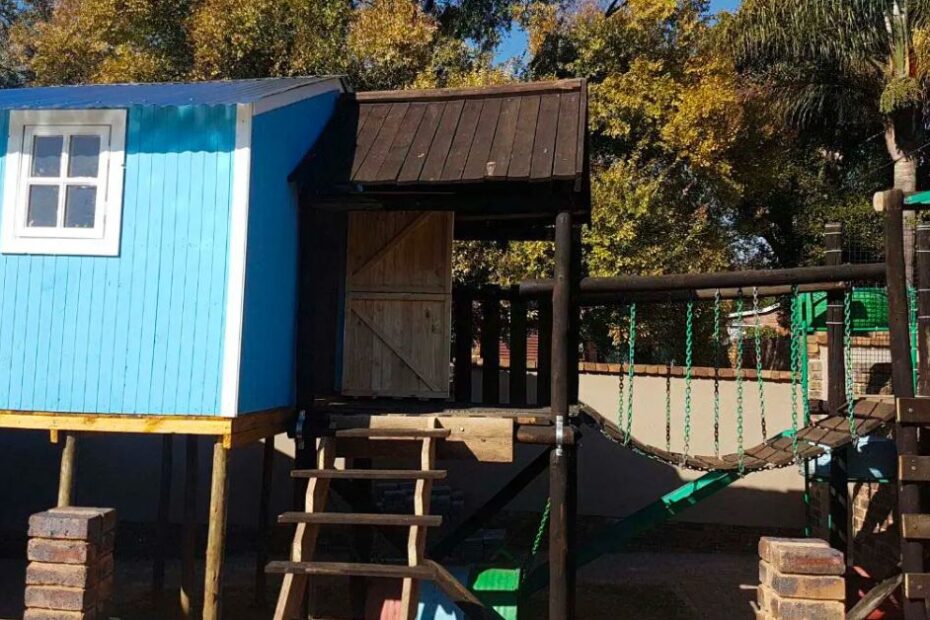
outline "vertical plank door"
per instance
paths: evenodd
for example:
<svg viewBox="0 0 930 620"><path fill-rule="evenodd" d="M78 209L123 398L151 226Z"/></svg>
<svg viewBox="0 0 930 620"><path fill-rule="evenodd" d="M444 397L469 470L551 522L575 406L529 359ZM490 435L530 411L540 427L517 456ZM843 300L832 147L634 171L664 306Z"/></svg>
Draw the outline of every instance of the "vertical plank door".
<svg viewBox="0 0 930 620"><path fill-rule="evenodd" d="M343 358L342 393L349 396L447 398L449 394L449 371L451 336L451 257L454 214L443 212L352 212L349 219L347 262L346 310Z"/></svg>

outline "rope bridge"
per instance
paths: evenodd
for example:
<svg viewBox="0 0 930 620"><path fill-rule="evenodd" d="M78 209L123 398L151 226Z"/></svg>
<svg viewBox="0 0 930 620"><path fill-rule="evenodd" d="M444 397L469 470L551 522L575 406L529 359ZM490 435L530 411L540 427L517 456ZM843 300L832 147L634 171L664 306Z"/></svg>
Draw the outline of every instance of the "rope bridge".
<svg viewBox="0 0 930 620"><path fill-rule="evenodd" d="M597 427L603 435L610 440L639 454L670 465L700 471L740 471L744 473L787 467L801 460L818 457L827 451L852 443L854 437L859 437L873 433L895 419L895 407L893 399L868 398L859 400L854 405L852 418L855 426L855 435L850 433L850 425L848 416L823 416L794 432L789 430L743 452L716 456L687 455L643 443L630 436L613 421L589 405L581 403L578 409L579 415L588 423Z"/></svg>

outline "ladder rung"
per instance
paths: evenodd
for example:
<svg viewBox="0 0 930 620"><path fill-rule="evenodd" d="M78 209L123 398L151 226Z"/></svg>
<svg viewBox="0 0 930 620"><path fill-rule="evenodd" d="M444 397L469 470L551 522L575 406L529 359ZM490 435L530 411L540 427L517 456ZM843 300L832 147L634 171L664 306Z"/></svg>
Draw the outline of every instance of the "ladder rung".
<svg viewBox="0 0 930 620"><path fill-rule="evenodd" d="M356 576L390 578L434 579L435 571L429 566L422 565L418 566L355 563L329 562L302 562L274 561L267 564L266 573L289 574L349 576Z"/></svg>
<svg viewBox="0 0 930 620"><path fill-rule="evenodd" d="M901 398L897 399L897 421L902 424L923 425L930 425L930 398L922 397L924 398Z"/></svg>
<svg viewBox="0 0 930 620"><path fill-rule="evenodd" d="M902 524L902 537L909 540L930 540L930 515L924 514L901 514Z"/></svg>
<svg viewBox="0 0 930 620"><path fill-rule="evenodd" d="M334 431L334 435L338 438L359 438L382 439L406 439L415 440L433 438L442 439L451 436L451 429L408 429L386 428L358 428L354 429L342 429Z"/></svg>
<svg viewBox="0 0 930 620"><path fill-rule="evenodd" d="M447 472L443 470L390 470L356 469L337 470L331 469L306 469L304 470L293 470L290 475L295 478L355 479L366 480L400 480L445 479Z"/></svg>
<svg viewBox="0 0 930 620"><path fill-rule="evenodd" d="M930 598L930 574L926 573L912 573L904 575L904 589L905 597L911 599L926 599Z"/></svg>
<svg viewBox="0 0 930 620"><path fill-rule="evenodd" d="M278 522L283 524L292 523L307 523L323 525L357 525L380 526L397 526L410 527L415 526L434 527L441 525L443 517L436 515L380 514L376 513L321 513L287 512L279 516Z"/></svg>
<svg viewBox="0 0 930 620"><path fill-rule="evenodd" d="M899 476L901 481L908 482L930 482L930 456L921 456L899 455Z"/></svg>

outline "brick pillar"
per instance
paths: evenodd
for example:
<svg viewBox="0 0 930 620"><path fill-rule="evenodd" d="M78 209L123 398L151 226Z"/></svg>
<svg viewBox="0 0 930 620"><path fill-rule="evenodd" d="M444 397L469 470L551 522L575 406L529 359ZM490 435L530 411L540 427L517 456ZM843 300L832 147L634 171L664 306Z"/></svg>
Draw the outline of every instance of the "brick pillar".
<svg viewBox="0 0 930 620"><path fill-rule="evenodd" d="M113 589L113 547L117 514L113 509L101 508L63 507L32 515L29 521L28 565L26 579L24 620L96 620L105 618Z"/></svg>
<svg viewBox="0 0 930 620"><path fill-rule="evenodd" d="M762 537L759 543L760 567L760 583L755 610L756 620L845 620L845 561L842 553L830 547L826 541L818 539L793 539Z"/></svg>

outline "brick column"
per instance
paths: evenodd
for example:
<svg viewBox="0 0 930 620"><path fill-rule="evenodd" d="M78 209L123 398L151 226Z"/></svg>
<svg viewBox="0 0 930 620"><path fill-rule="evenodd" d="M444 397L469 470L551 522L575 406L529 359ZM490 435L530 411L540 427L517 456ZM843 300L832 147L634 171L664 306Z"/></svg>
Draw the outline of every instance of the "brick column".
<svg viewBox="0 0 930 620"><path fill-rule="evenodd" d="M99 508L63 507L32 515L29 521L28 565L26 579L24 620L97 620L105 617L113 588L113 551L116 517L114 509Z"/></svg>
<svg viewBox="0 0 930 620"><path fill-rule="evenodd" d="M826 541L818 539L793 539L762 537L759 542L760 568L760 582L755 610L756 620L845 620L845 561L842 553L830 547Z"/></svg>

